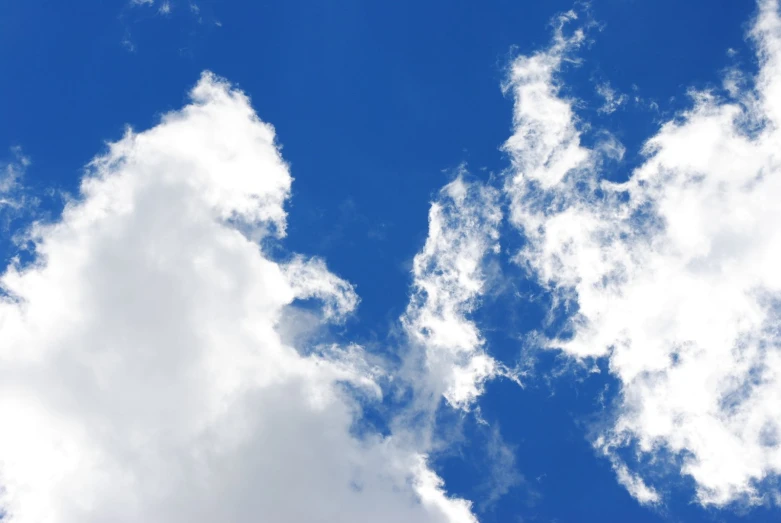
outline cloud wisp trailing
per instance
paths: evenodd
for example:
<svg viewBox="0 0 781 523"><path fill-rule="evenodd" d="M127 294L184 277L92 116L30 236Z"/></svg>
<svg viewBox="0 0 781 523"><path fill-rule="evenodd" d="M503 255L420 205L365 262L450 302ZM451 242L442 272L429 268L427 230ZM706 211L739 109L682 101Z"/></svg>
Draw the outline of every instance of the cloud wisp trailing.
<svg viewBox="0 0 781 523"><path fill-rule="evenodd" d="M89 165L77 200L70 201L57 222L34 225L29 235L35 246L35 260L26 264L11 263L0 280L0 415L5 423L0 435L0 498L5 520L16 523L258 521L292 522L343 521L474 523L469 501L446 496L442 481L427 464L427 448L413 445L421 440L353 431L363 403L381 400L380 381L387 369L370 363L362 348L351 343L322 347L307 342L313 317L320 329L350 313L359 301L351 285L328 271L325 262L297 255L286 261L273 260L262 247L266 239L284 236L292 178L276 146L274 129L257 118L246 96L215 76L206 72L192 91L190 105L165 115L157 126L141 133L129 132ZM317 299L323 306L303 323L294 312L296 299Z"/></svg>
<svg viewBox="0 0 781 523"><path fill-rule="evenodd" d="M662 126L644 145L646 158L625 183L609 183L600 177L605 162L621 158L624 148L610 136L590 148L583 145L573 102L561 94L562 67L584 39L580 29L565 37L565 15L549 48L513 61L507 88L515 98L513 135L504 146L514 162L504 190L510 199L510 219L527 241L516 260L574 311L568 333L545 343L577 359L607 357L610 370L622 387L612 422L593 442L612 461L619 480L641 503L656 503L662 500L663 486L653 486L660 472L675 470L694 481L699 504L721 506L734 502L757 503L777 495L776 485L781 469L781 363L780 311L781 215L781 24L777 0L761 0L750 32L760 65L757 77L731 83L727 93L692 91L690 108ZM623 460L627 448L636 459Z"/></svg>

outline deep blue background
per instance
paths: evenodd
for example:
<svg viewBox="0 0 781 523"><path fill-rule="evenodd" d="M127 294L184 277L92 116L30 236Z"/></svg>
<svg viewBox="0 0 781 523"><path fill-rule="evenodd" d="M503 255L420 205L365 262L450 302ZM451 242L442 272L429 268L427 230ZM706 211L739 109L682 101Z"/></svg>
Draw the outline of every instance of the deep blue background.
<svg viewBox="0 0 781 523"><path fill-rule="evenodd" d="M51 187L74 192L83 165L102 149L104 141L119 139L127 123L140 130L155 124L161 113L181 107L202 70L209 69L229 79L250 95L260 118L274 125L295 179L286 248L325 257L331 269L356 284L363 303L347 334L357 339L382 340L407 303L410 260L425 240L428 207L432 196L462 163L483 180L507 167L507 159L498 149L510 133L512 101L499 90L510 58L545 46L550 37L550 17L573 6L571 0L478 2L459 0L373 2L300 0L199 2L197 14L184 2L173 0L170 15L159 15L156 8L113 1L4 0L0 5L0 150L18 144L32 160L26 182L39 190ZM565 71L568 94L582 99L581 117L616 134L627 147L626 160L605 176L624 178L639 159L639 148L664 118L685 105L685 89L719 84L722 69L737 62L752 70L752 56L743 36L755 6L748 0L593 0L590 14L602 27L591 29L592 44L581 52L585 64ZM484 521L731 521L741 518L733 512L706 511L690 504L692 486L680 478L670 482L668 505L653 511L638 506L616 482L608 462L595 456L585 437L601 407L595 400L604 387L614 395L617 387L606 376L573 372L547 379L564 364L551 354L542 356L525 389L503 382L492 383L480 404L486 420L500 424L505 441L516 448L518 470L526 480L492 507L480 507ZM521 334L538 327L543 304L527 300L539 291L519 280L518 299L512 291L488 298L479 319L497 356L511 364L521 358ZM455 455L440 458L438 466L452 492L477 499L485 482L485 429L468 419L463 426L467 440ZM599 115L594 83L608 80L618 91L643 97L611 115ZM778 521L778 514L756 509L746 519ZM727 47L739 51L735 58L727 57ZM660 111L648 108L654 100Z"/></svg>

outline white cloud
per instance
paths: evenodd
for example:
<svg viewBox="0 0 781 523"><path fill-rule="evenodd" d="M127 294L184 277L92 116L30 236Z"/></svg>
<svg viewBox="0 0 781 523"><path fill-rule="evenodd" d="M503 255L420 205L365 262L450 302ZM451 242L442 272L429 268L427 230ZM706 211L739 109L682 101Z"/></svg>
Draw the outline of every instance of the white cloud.
<svg viewBox="0 0 781 523"><path fill-rule="evenodd" d="M629 471L628 467L623 463L614 460L613 467L617 477L618 482L638 501L642 504L647 505L659 503L661 498L658 492L643 481L642 477Z"/></svg>
<svg viewBox="0 0 781 523"><path fill-rule="evenodd" d="M8 206L13 207L17 207L20 203L17 199L17 194L20 187L20 181L30 163L30 159L23 154L21 147L16 146L11 148L13 159L6 163L0 165L0 208Z"/></svg>
<svg viewBox="0 0 781 523"><path fill-rule="evenodd" d="M753 88L733 92L737 100L727 102L708 92L693 92L692 108L666 124L645 145L647 159L624 184L609 184L599 179L606 148L585 149L571 101L560 96L557 76L569 53L580 44L579 33L565 39L559 29L549 50L515 60L508 87L515 96L515 130L505 147L513 158L513 173L505 187L511 199L511 219L529 241L517 258L562 300L577 306L571 337L563 336L548 343L577 358L605 357L622 387L617 414L611 427L594 444L612 458L619 480L642 502L659 500L645 468L634 472L616 454L627 445L646 458L664 460L665 454L676 457L667 464L694 480L700 504L723 505L732 502L755 502L778 495L774 485L781 470L781 344L779 336L781 285L781 206L781 27L777 0L761 0L751 35L757 46L760 69Z"/></svg>
<svg viewBox="0 0 781 523"><path fill-rule="evenodd" d="M260 246L264 237L284 235L291 176L275 145L274 129L258 119L245 96L214 76L206 73L191 92L192 104L165 116L157 126L141 133L129 132L89 165L78 200L69 203L58 221L33 227L37 259L25 267L10 265L0 279L0 380L0 476L3 519L13 523L262 521L287 522L475 522L468 501L447 497L441 480L427 465L426 448L406 446L398 438L369 433L359 437L351 431L361 411L355 393L370 401L382 393L377 379L384 371L369 364L360 346L310 347L305 338L280 331L296 329L294 300L314 298L325 303L320 314L307 316L301 331L344 317L358 302L351 285L330 273L322 261L295 256L288 262L273 261ZM467 301L477 284L467 260L457 273L468 284ZM290 346L285 339L298 339L302 345Z"/></svg>
<svg viewBox="0 0 781 523"><path fill-rule="evenodd" d="M555 185L570 171L588 159L588 151L580 147L578 131L574 123L574 112L570 101L560 97L555 75L567 53L584 42L584 32L579 28L568 38L562 33L566 22L575 18L575 13L568 13L559 19L552 46L548 51L520 57L512 65L508 82L504 87L505 91L512 90L516 100L513 117L516 133L506 142L506 148L511 151L515 170L524 174L524 179L535 182L545 188Z"/></svg>
<svg viewBox="0 0 781 523"><path fill-rule="evenodd" d="M525 478L518 472L515 457L516 453L515 448L505 443L498 426L494 425L490 430L488 439L484 445L486 456L486 462L490 469L490 473L486 474L486 481L477 488L486 494L480 499L480 506L484 509L492 509L497 501L508 494L512 490L524 485L528 490L528 485L525 485ZM529 494L533 497L540 496L535 490L529 490Z"/></svg>
<svg viewBox="0 0 781 523"><path fill-rule="evenodd" d="M3 236L1 240L8 240L10 244L21 246L24 242L24 235L15 234L13 224L18 221L31 220L38 210L39 200L28 191L24 183L25 174L31 162L18 145L10 148L11 158L5 162L0 161L0 232ZM14 254L5 251L4 256Z"/></svg>
<svg viewBox="0 0 781 523"><path fill-rule="evenodd" d="M485 351L483 339L476 325L469 317L484 292L485 277L483 266L486 255L498 249L498 227L502 218L497 191L478 182L470 183L459 177L441 189L429 212L429 234L423 249L415 258L413 264L413 293L407 310L402 321L413 347L408 363L412 362L418 372L422 370L424 377L412 380L438 402L442 395L453 408L468 409L482 392L486 381L506 371Z"/></svg>
<svg viewBox="0 0 781 523"><path fill-rule="evenodd" d="M121 44L127 51L132 53L136 51L136 46L132 39L130 32L126 30L122 40Z"/></svg>
<svg viewBox="0 0 781 523"><path fill-rule="evenodd" d="M604 82L597 85L596 90L597 94L604 99L603 105L598 110L599 113L607 114L611 114L623 105L625 104L628 98L626 94L617 92L608 82Z"/></svg>

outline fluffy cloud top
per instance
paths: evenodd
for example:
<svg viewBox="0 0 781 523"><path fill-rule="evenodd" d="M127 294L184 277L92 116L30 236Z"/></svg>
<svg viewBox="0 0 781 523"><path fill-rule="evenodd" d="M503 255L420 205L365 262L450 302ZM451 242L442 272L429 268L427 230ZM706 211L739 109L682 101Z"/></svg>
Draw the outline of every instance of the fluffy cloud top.
<svg viewBox="0 0 781 523"><path fill-rule="evenodd" d="M661 494L648 484L664 455L675 457L670 464L695 481L699 503L721 505L736 501L756 502L778 490L773 486L781 472L781 353L779 301L781 297L781 206L781 22L777 0L762 0L750 34L758 50L759 72L755 79L742 78L745 88L735 91L734 73L729 77L732 97L724 98L713 92L692 92L692 108L665 124L645 145L646 160L625 183L612 184L599 179L604 161L622 156L622 146L609 138L590 150L580 143L581 131L571 101L560 95L558 74L568 56L584 40L580 30L567 37L560 25L551 48L514 61L508 86L515 97L515 132L506 145L515 166L505 189L511 199L511 219L528 241L517 258L561 299L577 305L570 336L548 342L576 358L605 357L622 387L616 418L594 443L612 459L619 479L641 502L659 502ZM636 448L639 461L656 460L657 465L635 472L617 456L619 448Z"/></svg>
<svg viewBox="0 0 781 523"><path fill-rule="evenodd" d="M368 363L360 346L316 348L288 331L310 332L312 325L296 325L295 300L314 298L324 303L317 317L320 324L345 317L358 302L352 286L328 271L324 262L295 256L288 262L273 261L260 246L264 237L284 235L291 176L275 145L274 129L257 118L245 96L211 74L205 74L191 92L192 102L143 133L129 132L89 165L78 200L68 203L58 222L36 225L30 232L36 255L33 264L9 266L0 279L0 403L0 478L3 519L14 523L263 521L286 522L474 522L469 502L445 496L442 482L427 465L426 449L401 445L393 436L355 435L352 429L360 414L358 395L369 402L383 394L376 380L384 371Z"/></svg>

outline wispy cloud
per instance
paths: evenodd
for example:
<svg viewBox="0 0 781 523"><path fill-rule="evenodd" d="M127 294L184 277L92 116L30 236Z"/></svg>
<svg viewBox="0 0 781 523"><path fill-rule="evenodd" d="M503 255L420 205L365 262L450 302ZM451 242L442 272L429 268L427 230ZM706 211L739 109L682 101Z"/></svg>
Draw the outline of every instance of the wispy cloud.
<svg viewBox="0 0 781 523"><path fill-rule="evenodd" d="M30 159L24 155L21 147L16 146L11 148L12 159L5 163L0 163L0 206L16 206L19 204L15 200L13 194L16 193L20 186L20 182L26 170L30 163Z"/></svg>
<svg viewBox="0 0 781 523"><path fill-rule="evenodd" d="M604 101L598 112L605 114L611 114L621 107L627 102L628 98L626 94L617 92L610 84L609 82L598 83L596 87L596 92Z"/></svg>
<svg viewBox="0 0 781 523"><path fill-rule="evenodd" d="M484 290L484 259L498 248L498 226L502 218L496 190L478 183L468 183L460 176L442 189L431 207L429 215L429 234L423 249L415 258L413 264L413 292L409 306L402 320L413 346L418 348L425 376L421 386L428 386L437 402L442 395L455 408L468 409L482 391L483 383L500 373L499 365L485 351L484 342L478 328L469 317Z"/></svg>
<svg viewBox="0 0 781 523"><path fill-rule="evenodd" d="M38 211L39 199L31 194L25 185L24 180L26 172L31 164L30 158L24 154L23 150L19 145L10 148L10 156L6 162L0 161L0 230L5 237L15 244L24 243L23 235L12 229L12 223L19 220L32 220Z"/></svg>

